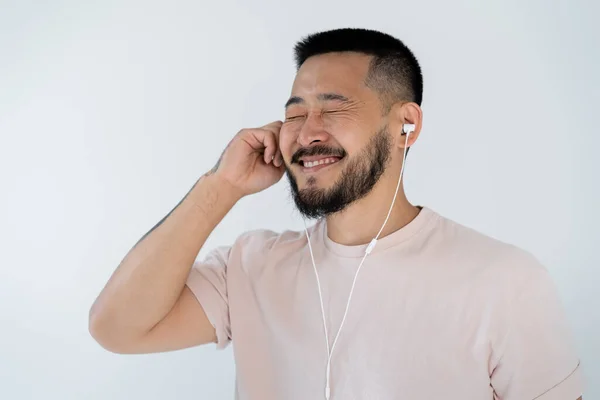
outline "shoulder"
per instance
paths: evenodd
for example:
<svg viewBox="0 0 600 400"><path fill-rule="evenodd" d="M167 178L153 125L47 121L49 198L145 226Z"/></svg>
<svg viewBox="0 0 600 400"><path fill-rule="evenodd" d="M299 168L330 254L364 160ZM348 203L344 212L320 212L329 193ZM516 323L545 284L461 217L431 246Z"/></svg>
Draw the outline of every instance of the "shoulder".
<svg viewBox="0 0 600 400"><path fill-rule="evenodd" d="M432 232L434 236L433 240L437 241L442 250L450 251L450 248L460 256L476 258L482 261L499 261L511 264L516 264L534 268L538 268L539 264L536 258L528 251L510 242L494 237L472 227L467 226L441 215L437 218L436 227Z"/></svg>
<svg viewBox="0 0 600 400"><path fill-rule="evenodd" d="M485 234L478 230L445 217L439 216L436 221L436 227L428 233L430 245L437 257L451 267L464 269L474 277L481 278L497 287L502 287L511 291L519 292L525 286L534 281L542 281L547 283L549 278L547 270L540 260L529 251L516 245Z"/></svg>
<svg viewBox="0 0 600 400"><path fill-rule="evenodd" d="M304 231L287 230L279 232L268 229L255 229L240 234L235 241L232 248L237 251L249 253L254 253L258 252L262 254L285 247L293 246L305 242L305 235Z"/></svg>
<svg viewBox="0 0 600 400"><path fill-rule="evenodd" d="M229 265L236 265L247 271L251 269L264 268L266 264L275 263L284 261L305 248L307 240L304 230L299 231L293 230L276 231L268 229L255 229L244 232L237 237L233 244L227 247L227 259ZM310 233L313 228L308 228Z"/></svg>
<svg viewBox="0 0 600 400"><path fill-rule="evenodd" d="M322 224L317 223L304 230L289 230L277 231L270 229L256 229L248 230L238 235L233 242L215 247L208 251L203 263L220 265L228 270L242 269L247 272L250 270L263 269L266 264L284 264L296 255L306 249L307 243L307 232L312 237Z"/></svg>

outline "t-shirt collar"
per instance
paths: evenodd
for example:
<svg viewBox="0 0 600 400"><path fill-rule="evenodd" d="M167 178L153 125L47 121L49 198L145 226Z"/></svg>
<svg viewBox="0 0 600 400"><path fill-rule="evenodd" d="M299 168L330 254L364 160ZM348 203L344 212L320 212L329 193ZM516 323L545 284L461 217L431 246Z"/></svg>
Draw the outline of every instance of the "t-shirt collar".
<svg viewBox="0 0 600 400"><path fill-rule="evenodd" d="M421 207L419 214L409 223L400 229L384 237L379 238L376 245L371 254L374 254L401 243L409 239L424 228L432 219L436 215L434 211L426 207ZM315 225L315 232L318 240L323 243L326 249L338 256L354 258L363 256L368 244L358 245L345 245L335 242L328 237L327 232L327 226L326 219L322 219Z"/></svg>

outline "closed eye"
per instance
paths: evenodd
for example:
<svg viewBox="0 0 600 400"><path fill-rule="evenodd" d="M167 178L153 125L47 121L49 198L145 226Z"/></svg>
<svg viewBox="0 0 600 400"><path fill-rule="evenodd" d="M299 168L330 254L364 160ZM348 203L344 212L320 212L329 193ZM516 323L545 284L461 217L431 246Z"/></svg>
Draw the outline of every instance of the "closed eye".
<svg viewBox="0 0 600 400"><path fill-rule="evenodd" d="M286 121L292 121L300 119L305 117L305 115L298 115L294 116L286 117ZM340 112L339 110L326 110L328 111L323 111L322 110L321 115L328 114L334 114Z"/></svg>

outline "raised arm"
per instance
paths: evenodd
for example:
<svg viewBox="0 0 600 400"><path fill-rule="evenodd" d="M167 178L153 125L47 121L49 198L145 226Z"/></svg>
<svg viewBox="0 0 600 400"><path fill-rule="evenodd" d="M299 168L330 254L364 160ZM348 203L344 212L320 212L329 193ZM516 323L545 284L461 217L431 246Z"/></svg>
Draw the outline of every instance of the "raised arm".
<svg viewBox="0 0 600 400"><path fill-rule="evenodd" d="M200 178L181 202L130 250L113 274L90 309L90 333L102 346L113 352L132 353L162 351L181 348L213 341L215 333L201 307L185 284L196 256L212 231L237 201L237 195L214 175L208 175Z"/></svg>
<svg viewBox="0 0 600 400"><path fill-rule="evenodd" d="M278 181L283 174L282 160L278 150L278 134L282 123L277 121L263 127L241 130L232 141L213 170L199 179L181 202L131 249L114 272L90 309L89 330L97 342L110 351L120 353L147 353L174 350L215 341L215 331L196 298L185 284L195 259L209 235L239 199L246 195L263 190Z"/></svg>

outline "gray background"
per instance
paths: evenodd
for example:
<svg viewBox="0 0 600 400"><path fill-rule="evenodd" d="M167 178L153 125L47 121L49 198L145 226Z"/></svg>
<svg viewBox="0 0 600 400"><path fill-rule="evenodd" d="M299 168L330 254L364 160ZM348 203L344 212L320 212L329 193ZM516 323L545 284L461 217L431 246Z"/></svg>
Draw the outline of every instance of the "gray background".
<svg viewBox="0 0 600 400"><path fill-rule="evenodd" d="M87 314L91 303L129 248L183 197L197 178L214 164L226 142L240 129L281 119L294 75L291 49L296 40L312 31L348 26L376 28L400 37L412 48L422 63L425 80L423 133L409 156L405 178L408 198L478 230L531 251L548 267L557 283L575 333L588 383L586 399L600 398L600 316L594 299L600 280L598 246L600 162L594 156L600 143L593 120L598 114L600 31L596 19L600 13L598 1L327 1L210 1L73 1L0 1L0 324L0 398L11 399L232 399L235 375L231 348L218 353L212 345L166 354L121 357L100 349L87 332ZM231 243L237 235L250 228L303 228L287 192L284 179L274 187L240 202L212 235L200 254L217 245Z"/></svg>

